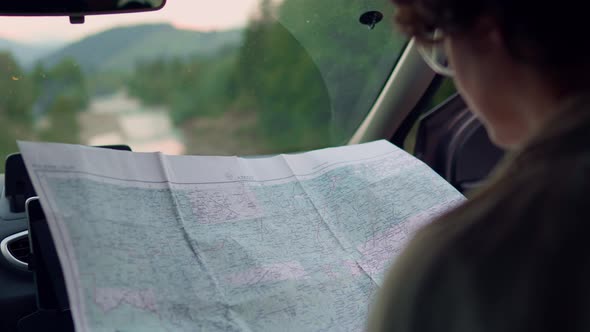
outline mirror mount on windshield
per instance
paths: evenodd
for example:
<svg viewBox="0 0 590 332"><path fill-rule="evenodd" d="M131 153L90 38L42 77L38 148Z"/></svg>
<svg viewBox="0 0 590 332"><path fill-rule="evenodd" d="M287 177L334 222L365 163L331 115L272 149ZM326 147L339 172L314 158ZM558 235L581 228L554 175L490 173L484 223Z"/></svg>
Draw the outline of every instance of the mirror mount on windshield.
<svg viewBox="0 0 590 332"><path fill-rule="evenodd" d="M84 24L85 22L85 16L70 16L70 23L73 24Z"/></svg>
<svg viewBox="0 0 590 332"><path fill-rule="evenodd" d="M164 7L166 0L54 0L50 1L44 0L20 0L16 1L0 1L0 16L69 16L71 24L83 24L85 21L85 16L92 15L117 14L156 11Z"/></svg>
<svg viewBox="0 0 590 332"><path fill-rule="evenodd" d="M377 24L381 22L383 20L384 16L381 12L377 11L369 11L363 14L362 14L359 20L360 23L369 27L369 30L373 30Z"/></svg>

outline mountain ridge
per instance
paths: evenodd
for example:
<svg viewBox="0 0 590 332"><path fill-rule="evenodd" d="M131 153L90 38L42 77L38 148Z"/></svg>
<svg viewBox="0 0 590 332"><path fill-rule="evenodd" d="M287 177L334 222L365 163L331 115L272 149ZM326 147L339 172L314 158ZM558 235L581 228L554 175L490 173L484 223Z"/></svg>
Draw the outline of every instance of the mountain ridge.
<svg viewBox="0 0 590 332"><path fill-rule="evenodd" d="M41 62L45 65L50 66L55 65L64 58L74 58L85 72L116 70L132 70L139 60L153 60L158 58L207 57L214 56L227 47L237 47L242 39L242 31L237 29L217 32L207 32L179 29L169 24L143 24L139 25L117 27L94 34L67 45L43 58Z"/></svg>
<svg viewBox="0 0 590 332"><path fill-rule="evenodd" d="M29 68L37 61L63 47L66 43L61 41L38 43L26 43L13 40L8 38L0 37L0 52L10 52L17 60L22 67Z"/></svg>

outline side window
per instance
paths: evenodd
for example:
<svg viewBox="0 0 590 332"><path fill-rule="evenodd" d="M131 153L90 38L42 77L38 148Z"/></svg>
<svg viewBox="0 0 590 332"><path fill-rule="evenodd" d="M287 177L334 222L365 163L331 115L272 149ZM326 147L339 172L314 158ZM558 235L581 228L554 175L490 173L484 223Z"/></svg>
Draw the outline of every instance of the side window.
<svg viewBox="0 0 590 332"><path fill-rule="evenodd" d="M398 136L396 143L423 161L461 192L466 193L478 188L485 183L487 177L504 155L504 151L493 144L489 138L485 128L470 111L462 99L456 97L456 90L451 80L438 78L433 83L401 129L406 133L402 141ZM422 131L423 126L428 130Z"/></svg>
<svg viewBox="0 0 590 332"><path fill-rule="evenodd" d="M452 79L448 78L444 78L440 85L434 94L430 98L429 108L427 106L427 111L432 109L442 103L451 96L455 94L457 90Z"/></svg>
<svg viewBox="0 0 590 332"><path fill-rule="evenodd" d="M430 91L428 91L425 97L421 102L413 116L412 122L407 125L411 126L408 133L403 141L403 149L414 155L415 149L416 138L420 122L421 116L441 104L446 100L457 92L457 91L452 79L448 78L439 78L438 81L435 81Z"/></svg>

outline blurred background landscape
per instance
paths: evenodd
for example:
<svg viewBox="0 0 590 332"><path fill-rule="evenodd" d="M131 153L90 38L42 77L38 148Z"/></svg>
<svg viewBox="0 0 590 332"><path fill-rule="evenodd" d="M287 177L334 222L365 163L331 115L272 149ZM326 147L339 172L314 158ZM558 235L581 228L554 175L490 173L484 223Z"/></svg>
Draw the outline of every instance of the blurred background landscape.
<svg viewBox="0 0 590 332"><path fill-rule="evenodd" d="M391 16L394 10L388 0L360 1L328 0L260 0L252 12L241 14L248 17L246 26L204 31L182 28L170 23L141 23L122 26L117 24L73 41L61 41L57 34L53 41L34 42L0 39L0 154L5 155L17 151L16 140L29 140L87 144L91 145L128 144L136 151L160 151L171 154L198 154L235 155L285 153L344 144L363 120L391 72L407 40L395 32ZM387 16L372 31L358 22L359 16L368 10L379 10Z"/></svg>

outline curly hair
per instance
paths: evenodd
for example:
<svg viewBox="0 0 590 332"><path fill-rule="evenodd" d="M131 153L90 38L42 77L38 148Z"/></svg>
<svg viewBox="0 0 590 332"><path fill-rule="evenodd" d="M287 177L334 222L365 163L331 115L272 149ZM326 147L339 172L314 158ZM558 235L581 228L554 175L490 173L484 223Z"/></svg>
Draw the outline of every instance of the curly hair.
<svg viewBox="0 0 590 332"><path fill-rule="evenodd" d="M547 3L530 0L391 0L397 6L396 21L403 31L423 42L438 42L427 37L435 29L440 29L448 35L468 33L481 18L490 18L497 24L507 49L515 59L531 64L566 84L589 85L584 74L590 74L589 43L586 42L589 30L585 23L588 18L585 1L575 0L562 0L557 3Z"/></svg>

